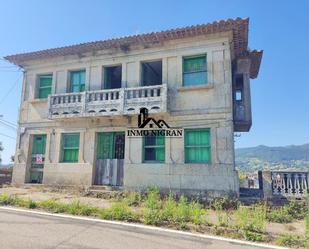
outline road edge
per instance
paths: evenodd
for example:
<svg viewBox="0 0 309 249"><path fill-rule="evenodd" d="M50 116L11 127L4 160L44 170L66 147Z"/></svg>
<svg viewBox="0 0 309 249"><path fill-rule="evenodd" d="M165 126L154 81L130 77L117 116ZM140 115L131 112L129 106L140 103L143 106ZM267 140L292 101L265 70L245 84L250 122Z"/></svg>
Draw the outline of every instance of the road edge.
<svg viewBox="0 0 309 249"><path fill-rule="evenodd" d="M262 248L283 249L287 249L286 247L282 247L263 243L259 243L223 237L211 235L194 233L189 232L170 229L141 224L107 220L87 217L81 216L70 215L66 214L52 213L41 211L18 208L4 206L0 206L0 210L3 210L19 212L28 213L46 216L52 216L60 218L65 218L70 219L81 220L100 223L121 226L129 228L137 228L154 231L171 233L176 234L189 236L198 238L211 239L215 240L235 243L243 245L249 245L258 247Z"/></svg>

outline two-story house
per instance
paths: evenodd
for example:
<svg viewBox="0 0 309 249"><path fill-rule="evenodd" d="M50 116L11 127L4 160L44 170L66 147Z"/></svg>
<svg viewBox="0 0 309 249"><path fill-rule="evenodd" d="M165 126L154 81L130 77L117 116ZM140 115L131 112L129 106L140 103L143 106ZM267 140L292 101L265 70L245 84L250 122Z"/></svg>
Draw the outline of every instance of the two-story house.
<svg viewBox="0 0 309 249"><path fill-rule="evenodd" d="M49 185L78 185L83 186L102 185L121 186L129 190L141 190L151 186L157 186L162 190L192 193L201 193L205 195L237 195L239 191L238 177L234 162L234 132L249 131L251 124L250 80L257 77L263 52L248 50L248 31L249 19L234 19L152 33L130 36L8 56L4 58L24 69L24 73L13 179L13 184L38 183ZM168 126L171 135L140 132L138 131L165 130Z"/></svg>

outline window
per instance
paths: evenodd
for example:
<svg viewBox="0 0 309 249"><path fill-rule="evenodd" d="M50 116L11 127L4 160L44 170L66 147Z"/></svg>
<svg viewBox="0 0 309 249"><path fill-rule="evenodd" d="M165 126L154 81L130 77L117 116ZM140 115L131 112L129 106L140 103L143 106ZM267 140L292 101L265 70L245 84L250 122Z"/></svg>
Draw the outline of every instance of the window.
<svg viewBox="0 0 309 249"><path fill-rule="evenodd" d="M52 74L47 74L49 75L40 75L38 81L38 97L39 99L43 99L47 98L50 93L51 93L52 85Z"/></svg>
<svg viewBox="0 0 309 249"><path fill-rule="evenodd" d="M61 145L62 143L61 150L61 162L65 162L69 163L78 162L79 146L79 141L80 137L79 133L69 133L65 134L62 134L62 138Z"/></svg>
<svg viewBox="0 0 309 249"><path fill-rule="evenodd" d="M198 85L207 84L207 59L206 55L199 55L201 56L188 57L184 57L183 60L183 85L186 86Z"/></svg>
<svg viewBox="0 0 309 249"><path fill-rule="evenodd" d="M97 134L97 156L96 154L97 159L124 159L125 140L125 136L124 132L103 132Z"/></svg>
<svg viewBox="0 0 309 249"><path fill-rule="evenodd" d="M160 85L162 84L162 61L160 60L161 61L144 62L141 64L142 68L142 84L143 86Z"/></svg>
<svg viewBox="0 0 309 249"><path fill-rule="evenodd" d="M104 70L104 89L112 89L121 88L122 74L122 67L120 66L112 66L110 67L105 67Z"/></svg>
<svg viewBox="0 0 309 249"><path fill-rule="evenodd" d="M193 130L185 130L185 162L188 163L209 163L211 158L210 136L210 130L208 129L195 129Z"/></svg>
<svg viewBox="0 0 309 249"><path fill-rule="evenodd" d="M143 143L144 149L144 156L143 161L146 162L164 162L165 160L165 137L163 136L145 136L144 139L144 145Z"/></svg>
<svg viewBox="0 0 309 249"><path fill-rule="evenodd" d="M81 92L85 91L85 70L81 70L79 71L74 71L70 72L70 92Z"/></svg>
<svg viewBox="0 0 309 249"><path fill-rule="evenodd" d="M237 74L235 78L235 100L241 102L243 99L243 80L244 82L243 74Z"/></svg>
<svg viewBox="0 0 309 249"><path fill-rule="evenodd" d="M242 101L242 90L237 90L236 89L235 96L236 101Z"/></svg>

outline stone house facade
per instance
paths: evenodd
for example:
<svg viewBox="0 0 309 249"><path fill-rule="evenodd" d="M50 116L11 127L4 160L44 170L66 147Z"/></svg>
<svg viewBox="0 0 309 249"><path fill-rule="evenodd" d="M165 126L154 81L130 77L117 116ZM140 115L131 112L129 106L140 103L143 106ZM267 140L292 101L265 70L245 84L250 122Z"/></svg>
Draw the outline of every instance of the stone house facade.
<svg viewBox="0 0 309 249"><path fill-rule="evenodd" d="M151 186L158 186L161 190L202 193L208 195L238 195L239 189L238 177L234 162L234 132L249 131L251 124L250 80L257 77L262 56L262 51L248 50L248 31L249 19L229 20L153 33L132 36L28 53L13 55L4 58L24 69L24 74L19 117L19 124L12 184L39 183L47 185L76 185L85 186L102 185L121 186L129 190L141 190ZM171 135L161 134L168 131ZM159 131L158 135L151 131Z"/></svg>

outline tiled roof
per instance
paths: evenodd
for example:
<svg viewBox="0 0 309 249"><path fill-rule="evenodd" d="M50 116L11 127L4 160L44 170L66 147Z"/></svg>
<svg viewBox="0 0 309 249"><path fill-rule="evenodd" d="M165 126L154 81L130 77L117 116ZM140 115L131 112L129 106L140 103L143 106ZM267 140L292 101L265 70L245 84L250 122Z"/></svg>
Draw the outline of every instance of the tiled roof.
<svg viewBox="0 0 309 249"><path fill-rule="evenodd" d="M75 45L43 50L7 56L4 58L14 64L21 65L28 60L43 59L69 55L80 54L108 49L115 49L119 48L123 50L135 45L141 45L154 44L170 40L194 37L195 36L204 35L228 31L233 31L233 38L234 54L236 58L247 53L248 45L248 30L249 18L244 19L238 18L236 19L231 19L218 21L211 23L191 26L163 31L130 36L99 41L83 43Z"/></svg>

